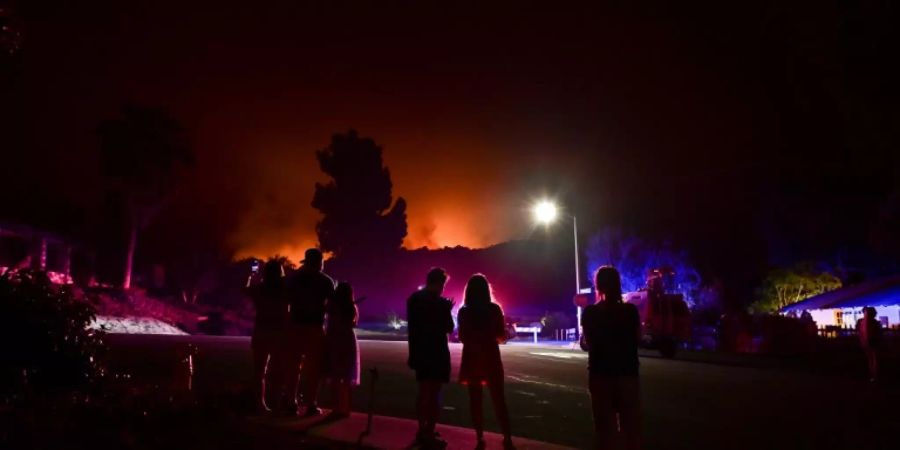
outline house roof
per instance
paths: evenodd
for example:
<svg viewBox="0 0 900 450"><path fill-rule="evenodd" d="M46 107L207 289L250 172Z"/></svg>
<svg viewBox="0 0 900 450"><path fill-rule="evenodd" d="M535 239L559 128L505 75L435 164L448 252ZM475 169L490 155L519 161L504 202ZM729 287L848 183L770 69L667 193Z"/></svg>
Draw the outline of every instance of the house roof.
<svg viewBox="0 0 900 450"><path fill-rule="evenodd" d="M824 309L848 308L867 306L885 306L900 305L900 274L894 276L873 280L827 292L788 306L782 309L783 312Z"/></svg>

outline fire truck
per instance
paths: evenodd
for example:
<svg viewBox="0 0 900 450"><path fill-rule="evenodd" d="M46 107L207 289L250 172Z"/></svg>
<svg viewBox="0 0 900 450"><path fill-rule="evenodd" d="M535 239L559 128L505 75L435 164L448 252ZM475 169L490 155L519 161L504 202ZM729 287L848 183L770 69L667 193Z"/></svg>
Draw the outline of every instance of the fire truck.
<svg viewBox="0 0 900 450"><path fill-rule="evenodd" d="M663 357L672 358L681 344L690 338L690 311L681 293L670 292L675 272L668 268L652 269L648 274L646 286L637 291L624 294L623 300L636 306L639 312L642 326L642 343L647 346L658 350Z"/></svg>

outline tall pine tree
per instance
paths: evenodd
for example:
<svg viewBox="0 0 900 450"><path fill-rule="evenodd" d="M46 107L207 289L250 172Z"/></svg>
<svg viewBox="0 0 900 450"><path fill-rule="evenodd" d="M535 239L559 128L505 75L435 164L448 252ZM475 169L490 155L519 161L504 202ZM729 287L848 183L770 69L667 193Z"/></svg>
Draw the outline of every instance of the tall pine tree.
<svg viewBox="0 0 900 450"><path fill-rule="evenodd" d="M322 212L324 217L317 225L317 234L322 250L332 252L339 257L368 257L398 250L407 234L406 203L402 197L392 202L392 184L389 169L383 165L382 149L371 138L360 138L354 129L346 133L334 135L329 146L317 152L317 157L321 170L333 179L325 185L317 183L312 206Z"/></svg>

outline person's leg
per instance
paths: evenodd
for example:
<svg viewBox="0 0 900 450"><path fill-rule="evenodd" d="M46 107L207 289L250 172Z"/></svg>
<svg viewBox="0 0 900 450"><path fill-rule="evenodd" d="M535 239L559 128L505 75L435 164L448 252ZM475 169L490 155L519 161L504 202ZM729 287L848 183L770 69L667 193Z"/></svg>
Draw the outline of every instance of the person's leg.
<svg viewBox="0 0 900 450"><path fill-rule="evenodd" d="M879 367L880 352L876 349L877 350L873 350L873 368L874 378L877 380L879 376L880 366Z"/></svg>
<svg viewBox="0 0 900 450"><path fill-rule="evenodd" d="M332 404L332 414L336 414L340 411L341 403L341 388L339 380L333 379L323 381L323 384L330 388L331 392Z"/></svg>
<svg viewBox="0 0 900 450"><path fill-rule="evenodd" d="M317 408L318 393L320 384L323 353L322 347L324 342L322 329L318 327L310 327L304 331L304 336L307 340L304 346L304 379L303 400L304 404L310 410L307 412L315 412Z"/></svg>
<svg viewBox="0 0 900 450"><path fill-rule="evenodd" d="M290 347L287 352L288 356L286 360L286 393L289 405L288 406L299 414L299 410L301 403L302 394L301 387L301 376L306 373L305 360L305 355L307 351L307 337L300 326L294 326L291 331L291 340Z"/></svg>
<svg viewBox="0 0 900 450"><path fill-rule="evenodd" d="M278 384L281 383L280 375L282 370L284 356L280 353L282 349L275 346L270 352L268 362L266 366L264 375L265 385L264 399L267 405L274 410L278 402L278 398L280 394L281 386Z"/></svg>
<svg viewBox="0 0 900 450"><path fill-rule="evenodd" d="M342 403L343 401L342 413L349 414L351 413L352 399L352 393L353 385L348 382L341 382L342 390Z"/></svg>
<svg viewBox="0 0 900 450"><path fill-rule="evenodd" d="M419 382L419 389L417 399L417 414L419 421L419 428L417 432L417 439L421 442L430 442L434 440L435 434L435 427L440 406L439 396L440 394L441 382L428 379L421 379Z"/></svg>
<svg viewBox="0 0 900 450"><path fill-rule="evenodd" d="M870 381L872 378L873 370L872 351L869 349L864 349L864 354L866 359L867 369L867 373L869 377Z"/></svg>
<svg viewBox="0 0 900 450"><path fill-rule="evenodd" d="M483 440L483 430L484 426L483 409L483 389L479 382L472 382L468 384L468 390L470 402L470 411L474 429L476 433L476 437L479 442ZM493 388L490 393L493 395Z"/></svg>
<svg viewBox="0 0 900 450"><path fill-rule="evenodd" d="M489 387L492 400L493 406L497 420L506 441L511 441L511 427L508 409L505 397L505 382L501 379L489 383Z"/></svg>
<svg viewBox="0 0 900 450"><path fill-rule="evenodd" d="M439 381L434 383L434 393L432 396L433 401L432 406L432 411L430 425L430 430L434 433L436 429L436 425L439 420L440 412L442 408L442 391L444 384L444 382Z"/></svg>
<svg viewBox="0 0 900 450"><path fill-rule="evenodd" d="M333 412L334 414L347 415L350 413L350 384L342 380L333 380L332 382L334 405Z"/></svg>
<svg viewBox="0 0 900 450"><path fill-rule="evenodd" d="M419 381L415 408L418 421L418 426L417 435L420 436L424 434L426 430L426 400L428 393L427 385L425 381Z"/></svg>
<svg viewBox="0 0 900 450"><path fill-rule="evenodd" d="M441 381L429 380L425 382L426 388L425 409L426 417L425 432L431 435L434 434L440 411L441 403L440 398L442 385Z"/></svg>
<svg viewBox="0 0 900 450"><path fill-rule="evenodd" d="M255 407L262 412L268 410L266 399L267 384L266 381L266 368L269 361L270 354L268 348L259 343L255 343L252 350L253 356L253 392Z"/></svg>
<svg viewBox="0 0 900 450"><path fill-rule="evenodd" d="M617 380L617 388L619 396L619 420L622 434L624 437L626 450L636 450L640 448L641 442L641 414L639 380L635 375L634 377L619 377Z"/></svg>
<svg viewBox="0 0 900 450"><path fill-rule="evenodd" d="M296 413L296 385L299 375L302 354L299 347L298 336L294 329L285 329L281 335L281 340L270 363L270 398L274 401L270 404L279 414L290 410Z"/></svg>
<svg viewBox="0 0 900 450"><path fill-rule="evenodd" d="M285 363L284 376L284 395L286 403L285 407L296 411L299 407L300 387L300 376L303 370L303 354L292 354Z"/></svg>
<svg viewBox="0 0 900 450"><path fill-rule="evenodd" d="M589 378L589 387L594 423L596 448L601 449L608 449L613 448L614 439L617 432L616 419L616 412L612 405L610 381L609 377L591 375Z"/></svg>
<svg viewBox="0 0 900 450"><path fill-rule="evenodd" d="M877 354L874 349L867 349L866 353L868 365L870 381L876 381L878 374L878 365Z"/></svg>

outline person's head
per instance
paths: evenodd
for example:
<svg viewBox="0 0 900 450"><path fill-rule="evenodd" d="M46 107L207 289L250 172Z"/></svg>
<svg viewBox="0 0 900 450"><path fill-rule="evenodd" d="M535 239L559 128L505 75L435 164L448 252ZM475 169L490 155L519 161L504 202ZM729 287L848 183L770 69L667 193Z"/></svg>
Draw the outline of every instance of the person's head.
<svg viewBox="0 0 900 450"><path fill-rule="evenodd" d="M305 251L304 258L301 262L303 267L307 268L321 271L324 267L324 257L322 252L318 249L314 248L310 248Z"/></svg>
<svg viewBox="0 0 900 450"><path fill-rule="evenodd" d="M622 302L622 298L621 281L619 273L613 266L606 265L601 267L596 271L594 279L595 281L595 289L598 301L609 301L618 303Z"/></svg>
<svg viewBox="0 0 900 450"><path fill-rule="evenodd" d="M444 288L449 277L446 271L441 268L435 267L429 271L426 277L426 289L433 291L439 294L443 292Z"/></svg>
<svg viewBox="0 0 900 450"><path fill-rule="evenodd" d="M866 306L868 307L864 307L863 311L864 313L864 317L868 319L872 319L875 318L876 314L876 310L874 307Z"/></svg>
<svg viewBox="0 0 900 450"><path fill-rule="evenodd" d="M465 288L464 299L465 306L472 307L478 307L488 305L492 302L492 297L490 284L485 276L481 274L475 274L469 279Z"/></svg>
<svg viewBox="0 0 900 450"><path fill-rule="evenodd" d="M285 275L281 261L273 259L266 262L263 268L263 283L268 287L279 287Z"/></svg>
<svg viewBox="0 0 900 450"><path fill-rule="evenodd" d="M352 285L350 283L342 281L338 283L335 289L334 297L336 302L342 304L352 304L354 301L354 297Z"/></svg>

